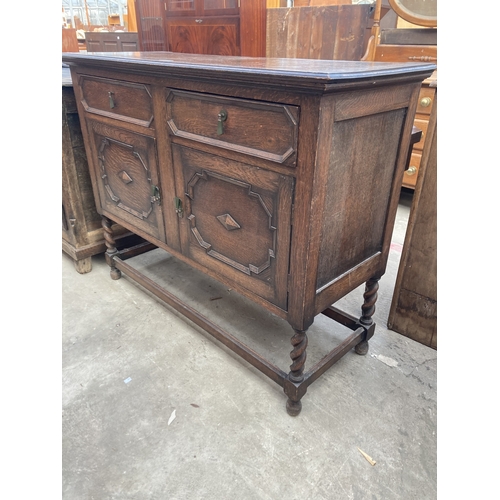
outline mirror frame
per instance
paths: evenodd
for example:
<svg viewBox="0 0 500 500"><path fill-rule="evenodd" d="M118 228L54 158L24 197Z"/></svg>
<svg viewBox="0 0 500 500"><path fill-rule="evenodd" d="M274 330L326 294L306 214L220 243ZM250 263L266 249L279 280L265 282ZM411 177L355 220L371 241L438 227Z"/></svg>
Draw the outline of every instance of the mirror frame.
<svg viewBox="0 0 500 500"><path fill-rule="evenodd" d="M389 0L389 3L392 9L402 18L410 23L422 26L431 27L437 27L437 16L424 16L420 14L414 12L408 9L404 4L404 0Z"/></svg>

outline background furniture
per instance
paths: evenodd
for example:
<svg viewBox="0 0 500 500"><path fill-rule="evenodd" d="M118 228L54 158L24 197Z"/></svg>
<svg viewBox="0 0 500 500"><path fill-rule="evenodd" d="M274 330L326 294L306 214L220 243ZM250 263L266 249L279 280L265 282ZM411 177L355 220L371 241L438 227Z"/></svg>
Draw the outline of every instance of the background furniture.
<svg viewBox="0 0 500 500"><path fill-rule="evenodd" d="M266 57L350 60L360 60L365 52L366 46L365 40L367 27L370 23L371 6L367 4L361 5L337 5L267 9Z"/></svg>
<svg viewBox="0 0 500 500"><path fill-rule="evenodd" d="M78 40L76 34L76 29L68 28L62 28L62 52L79 52L79 47Z"/></svg>
<svg viewBox="0 0 500 500"><path fill-rule="evenodd" d="M372 33L363 60L403 62L421 61L437 63L437 13L435 0L389 0L390 5L402 19L414 24L425 26L427 28L381 28L380 23L382 8L382 0L377 0L375 9ZM414 189L418 178L418 173L421 168L422 153L426 140L429 117L433 108L437 77L437 69L434 74L423 82L415 121L415 126L423 131L422 140L414 146L410 167L404 174L402 186L407 188Z"/></svg>
<svg viewBox="0 0 500 500"><path fill-rule="evenodd" d="M437 350L437 90L434 104L427 128L427 138L422 154L421 167L415 190L406 234L388 321L388 328Z"/></svg>
<svg viewBox="0 0 500 500"><path fill-rule="evenodd" d="M62 71L62 250L74 260L76 270L81 274L90 272L92 268L91 257L106 250L100 216L96 210L95 203L84 145L70 71L68 67L63 66ZM138 242L138 238L116 224L114 230L121 249L125 244L132 245Z"/></svg>
<svg viewBox="0 0 500 500"><path fill-rule="evenodd" d="M435 72L432 76L424 81L420 93L414 125L422 131L422 139L414 145L408 170L406 170L403 179L403 187L414 189L417 181L420 170L426 166L422 162L422 153L428 137L429 117L435 105L435 96L437 88L437 75Z"/></svg>
<svg viewBox="0 0 500 500"><path fill-rule="evenodd" d="M266 54L265 40L266 32L266 0L135 0L135 7L140 47L142 51L170 51L188 53L226 55L236 55L262 57Z"/></svg>
<svg viewBox="0 0 500 500"><path fill-rule="evenodd" d="M126 53L95 57L90 54L65 54L62 60L70 62L98 211L102 214L111 278L119 279L122 272L193 321L284 388L288 413L297 416L307 387L353 347L358 354L366 354L375 327L373 318L379 279L385 272L403 172L407 159L420 84L434 69L434 65L422 64L385 66L359 62L253 58L234 59L225 57L174 53L154 54L146 52L131 58ZM288 374L250 349L126 262L116 247L112 222L122 225L167 252L244 295L292 325L292 363ZM323 314L350 330L349 336L306 372L307 331L318 314ZM360 319L330 306L362 284L366 283Z"/></svg>
<svg viewBox="0 0 500 500"><path fill-rule="evenodd" d="M85 32L86 48L87 52L96 52L139 51L138 33L134 32L95 32Z"/></svg>
<svg viewBox="0 0 500 500"><path fill-rule="evenodd" d="M351 5L353 1L349 0L294 0L293 5L295 7L312 6L335 5Z"/></svg>

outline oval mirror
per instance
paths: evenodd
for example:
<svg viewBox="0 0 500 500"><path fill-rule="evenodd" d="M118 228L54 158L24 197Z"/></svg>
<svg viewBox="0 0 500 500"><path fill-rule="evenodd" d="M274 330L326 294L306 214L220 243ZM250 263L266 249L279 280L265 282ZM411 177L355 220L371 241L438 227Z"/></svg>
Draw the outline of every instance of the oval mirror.
<svg viewBox="0 0 500 500"><path fill-rule="evenodd" d="M437 27L437 0L389 0L389 3L394 11L403 19L413 24L429 27Z"/></svg>

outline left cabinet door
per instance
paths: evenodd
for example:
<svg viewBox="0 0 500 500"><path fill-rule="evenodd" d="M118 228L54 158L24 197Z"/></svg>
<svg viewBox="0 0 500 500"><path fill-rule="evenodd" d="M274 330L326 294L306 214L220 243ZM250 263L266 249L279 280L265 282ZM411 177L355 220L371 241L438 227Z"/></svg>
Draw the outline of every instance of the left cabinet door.
<svg viewBox="0 0 500 500"><path fill-rule="evenodd" d="M166 242L161 205L161 197L156 148L156 142L154 138L95 121L89 119L88 126L92 142L95 172L95 178L97 185L102 213L132 230L138 229L162 242Z"/></svg>

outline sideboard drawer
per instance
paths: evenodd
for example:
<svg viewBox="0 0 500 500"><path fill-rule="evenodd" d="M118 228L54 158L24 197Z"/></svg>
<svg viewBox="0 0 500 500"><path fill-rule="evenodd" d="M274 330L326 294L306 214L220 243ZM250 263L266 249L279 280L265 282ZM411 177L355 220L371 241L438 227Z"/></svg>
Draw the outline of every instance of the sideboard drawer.
<svg viewBox="0 0 500 500"><path fill-rule="evenodd" d="M266 159L289 166L295 166L296 157L299 108L295 106L233 98L218 97L207 94L168 89L167 94L167 122L173 135Z"/></svg>
<svg viewBox="0 0 500 500"><path fill-rule="evenodd" d="M147 85L102 78L91 76L81 75L80 80L83 96L82 104L87 112L104 116L146 127L150 127L153 121L153 109L151 92Z"/></svg>

